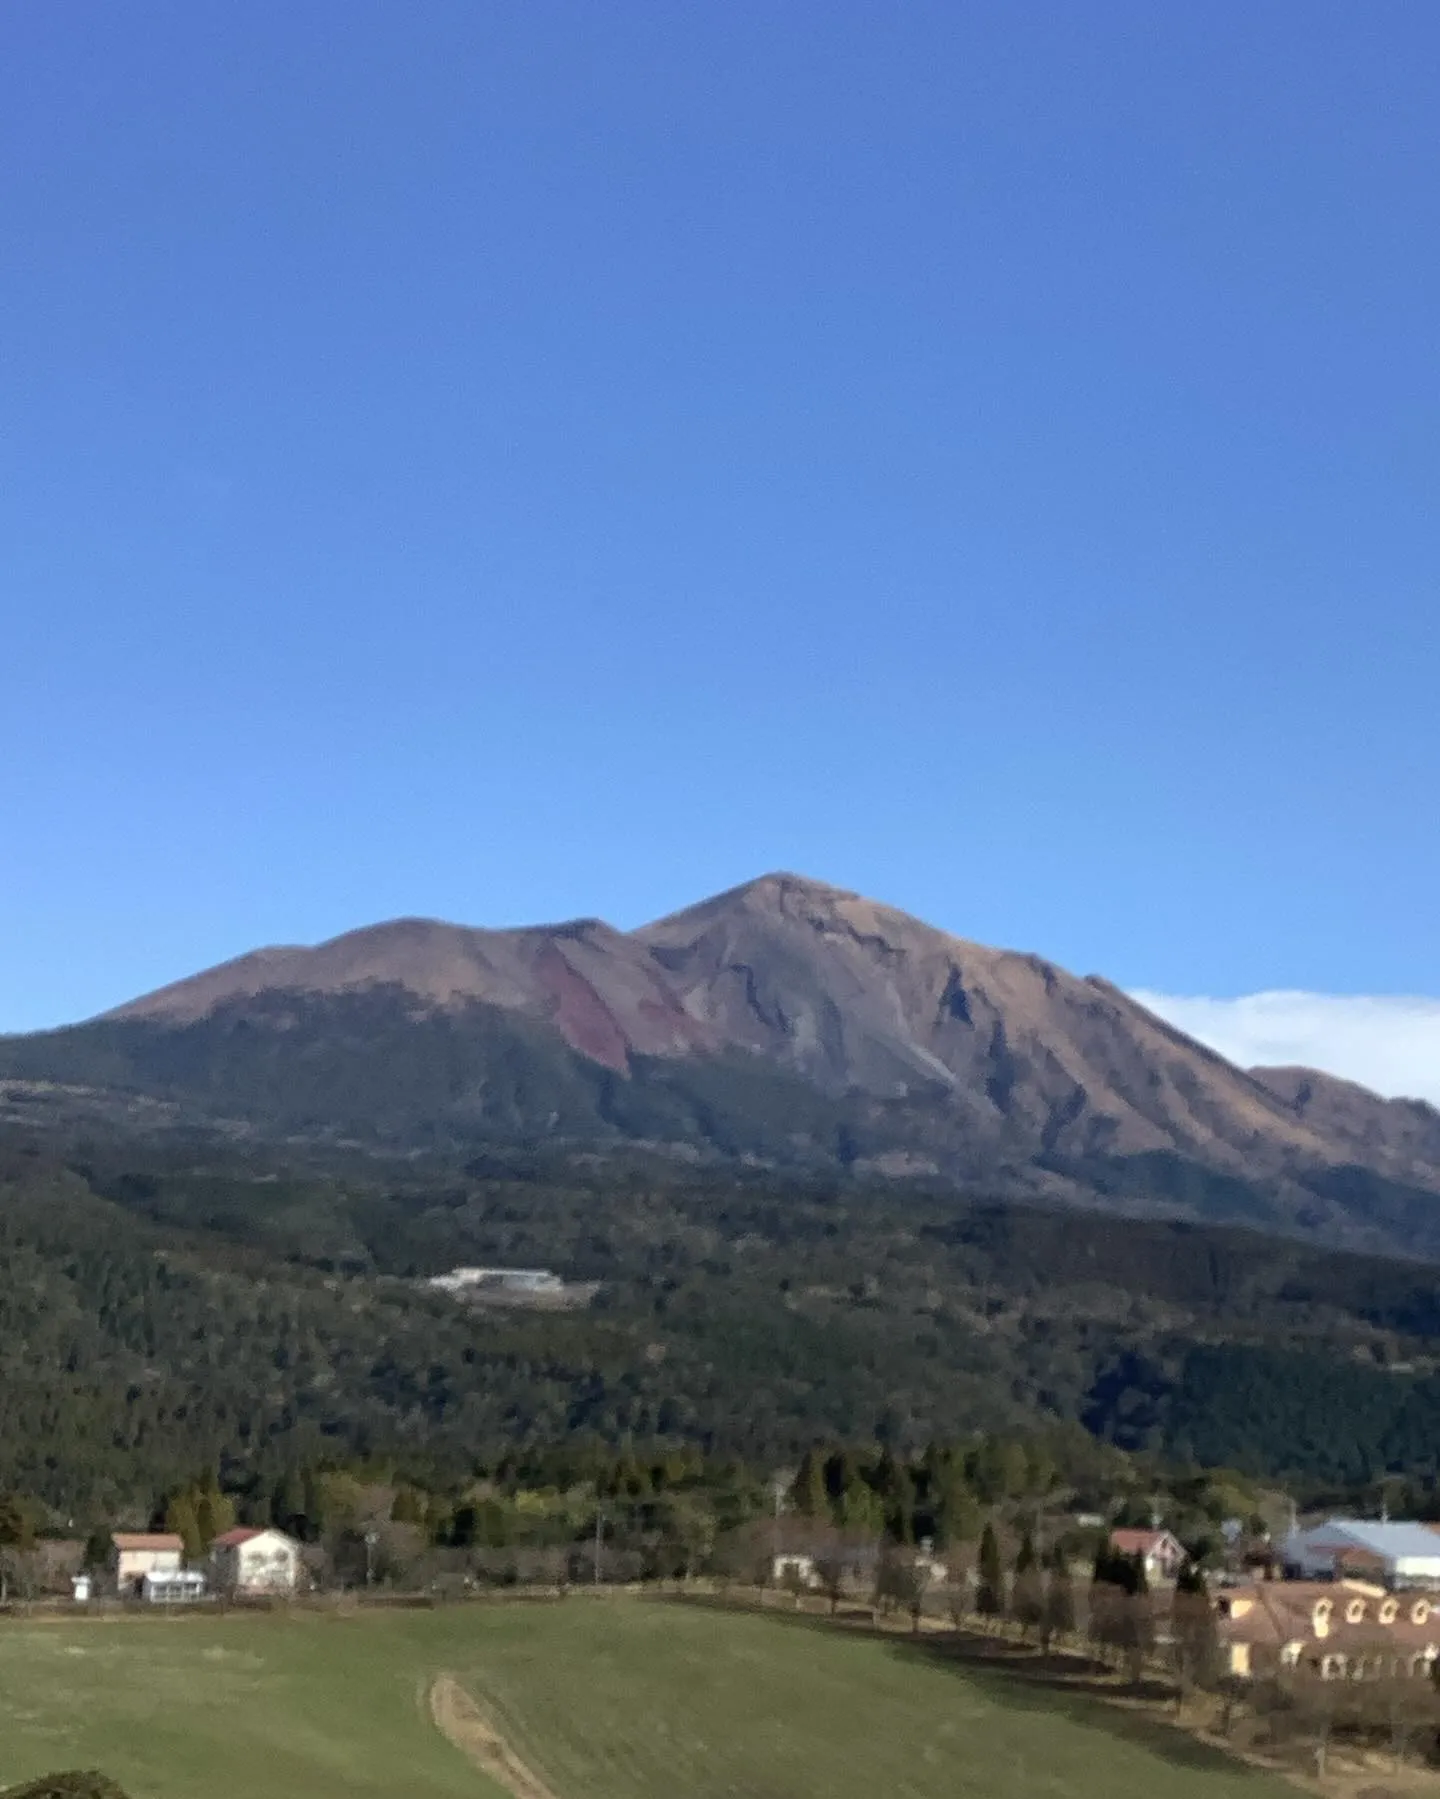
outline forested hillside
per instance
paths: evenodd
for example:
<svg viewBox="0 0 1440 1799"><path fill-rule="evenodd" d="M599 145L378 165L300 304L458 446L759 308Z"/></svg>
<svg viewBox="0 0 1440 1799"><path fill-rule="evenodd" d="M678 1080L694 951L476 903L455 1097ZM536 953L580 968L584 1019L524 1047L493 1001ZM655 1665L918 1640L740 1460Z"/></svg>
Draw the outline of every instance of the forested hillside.
<svg viewBox="0 0 1440 1799"><path fill-rule="evenodd" d="M1320 1251L1248 1232L993 1203L982 1197L839 1180L787 1181L768 1171L681 1170L659 1159L489 1157L463 1164L110 1139L50 1151L12 1142L0 1170L0 1482L78 1512L133 1504L208 1467L277 1480L298 1466L378 1457L444 1480L515 1445L692 1443L763 1466L794 1459L812 1441L878 1441L902 1447L1069 1420L1127 1448L1312 1483L1361 1485L1391 1473L1431 1481L1440 1444L1440 1289L1427 1266ZM540 1265L601 1286L589 1309L561 1314L479 1311L423 1290L415 1278L463 1262Z"/></svg>

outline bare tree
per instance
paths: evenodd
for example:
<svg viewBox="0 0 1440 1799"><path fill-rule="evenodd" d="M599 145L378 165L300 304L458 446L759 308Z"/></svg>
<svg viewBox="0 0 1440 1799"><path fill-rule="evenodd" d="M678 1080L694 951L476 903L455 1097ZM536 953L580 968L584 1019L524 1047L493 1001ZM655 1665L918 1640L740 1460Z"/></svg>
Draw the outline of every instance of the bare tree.
<svg viewBox="0 0 1440 1799"><path fill-rule="evenodd" d="M1380 1632L1364 1643L1347 1642L1347 1666L1354 1676L1346 1685L1346 1699L1339 1718L1340 1726L1386 1747L1397 1764L1404 1763L1422 1738L1433 1744L1440 1721L1440 1695L1427 1662L1412 1660L1411 1652Z"/></svg>
<svg viewBox="0 0 1440 1799"><path fill-rule="evenodd" d="M1345 1681L1322 1678L1311 1669L1298 1669L1281 1674L1276 1680L1267 1709L1270 1713L1272 1734L1278 1737L1288 1736L1302 1747L1317 1779L1322 1781L1327 1774L1329 1753L1342 1701L1346 1698Z"/></svg>
<svg viewBox="0 0 1440 1799"><path fill-rule="evenodd" d="M861 1547L861 1541L855 1533L836 1528L818 1530L813 1565L816 1578L829 1601L832 1615L838 1611L840 1602L853 1578Z"/></svg>
<svg viewBox="0 0 1440 1799"><path fill-rule="evenodd" d="M0 1604L18 1598L28 1602L35 1597L38 1572L38 1560L33 1547L23 1548L11 1545L0 1549Z"/></svg>
<svg viewBox="0 0 1440 1799"><path fill-rule="evenodd" d="M892 1606L909 1612L913 1631L919 1632L928 1594L936 1582L935 1565L928 1555L891 1547L883 1554L877 1567L875 1591L877 1602L883 1609Z"/></svg>
<svg viewBox="0 0 1440 1799"><path fill-rule="evenodd" d="M1172 1600L1169 1663L1176 1685L1177 1711L1183 1710L1187 1698L1197 1690L1214 1688L1221 1676L1221 1654L1213 1607L1203 1575L1187 1566L1181 1573Z"/></svg>

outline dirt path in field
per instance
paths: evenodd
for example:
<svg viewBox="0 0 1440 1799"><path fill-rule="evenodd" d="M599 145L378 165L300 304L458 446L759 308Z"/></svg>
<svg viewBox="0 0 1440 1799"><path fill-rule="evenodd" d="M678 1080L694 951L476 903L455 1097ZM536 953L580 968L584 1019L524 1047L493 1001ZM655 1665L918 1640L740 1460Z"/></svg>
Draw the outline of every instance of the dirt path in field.
<svg viewBox="0 0 1440 1799"><path fill-rule="evenodd" d="M471 1759L480 1770L508 1791L516 1799L557 1799L552 1790L511 1748L454 1676L442 1675L435 1680L428 1695L431 1718L444 1736Z"/></svg>

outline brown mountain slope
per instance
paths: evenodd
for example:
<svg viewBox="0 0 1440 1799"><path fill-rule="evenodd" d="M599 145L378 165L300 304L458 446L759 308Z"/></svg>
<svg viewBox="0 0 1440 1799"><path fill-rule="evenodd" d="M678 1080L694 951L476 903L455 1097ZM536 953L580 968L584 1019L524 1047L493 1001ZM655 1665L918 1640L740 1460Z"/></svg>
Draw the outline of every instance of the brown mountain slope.
<svg viewBox="0 0 1440 1799"><path fill-rule="evenodd" d="M922 1162L960 1172L1168 1153L1251 1179L1356 1161L1392 1178L1440 1192L1440 1119L1417 1117L1325 1077L1246 1073L1177 1032L1102 979L1076 977L1036 956L992 949L951 937L899 911L814 881L780 873L764 877L626 935L596 920L502 932L409 919L347 934L312 949L276 948L241 958L122 1007L109 1019L181 1027L255 1007L274 1020L273 997L395 991L415 1017L462 1013L477 1003L548 1027L587 1060L628 1074L636 1057L699 1070L724 1053L798 1077Z"/></svg>
<svg viewBox="0 0 1440 1799"><path fill-rule="evenodd" d="M1261 1067L1250 1070L1252 1078L1280 1098L1292 1115L1334 1146L1347 1146L1351 1161L1386 1168L1395 1177L1428 1183L1440 1161L1440 1111L1422 1100L1385 1099L1357 1084L1311 1069L1292 1067Z"/></svg>
<svg viewBox="0 0 1440 1799"><path fill-rule="evenodd" d="M482 930L413 918L356 930L311 948L265 948L161 989L106 1014L111 1019L186 1025L220 1008L275 993L338 994L385 987L402 988L419 1011L485 1003L552 1023L574 1050L610 1067L625 1068L628 1054L668 1055L712 1046L705 1032L678 1005L662 974L641 945L600 921L584 920L558 926L510 930Z"/></svg>
<svg viewBox="0 0 1440 1799"><path fill-rule="evenodd" d="M1077 978L1034 955L995 950L949 936L897 910L794 876L773 874L634 933L664 967L685 1009L720 1039L784 1064L826 1088L896 1099L926 1091L971 1144L1008 1158L1179 1150L1217 1166L1280 1171L1297 1161L1330 1159L1329 1145L1249 1076L1168 1026L1104 981Z"/></svg>

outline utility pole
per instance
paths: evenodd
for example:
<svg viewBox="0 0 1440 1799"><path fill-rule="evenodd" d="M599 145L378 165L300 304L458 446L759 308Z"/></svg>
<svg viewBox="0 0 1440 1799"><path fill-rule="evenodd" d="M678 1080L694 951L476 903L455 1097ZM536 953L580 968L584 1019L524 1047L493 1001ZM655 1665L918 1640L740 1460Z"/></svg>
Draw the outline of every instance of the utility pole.
<svg viewBox="0 0 1440 1799"><path fill-rule="evenodd" d="M594 1558L593 1581L594 1586L598 1588L601 1577L602 1532L604 1517L603 1510L597 1505L595 1525Z"/></svg>
<svg viewBox="0 0 1440 1799"><path fill-rule="evenodd" d="M364 1536L366 1555L366 1584L367 1590L373 1583L373 1570L374 1550L379 1540L378 1532L373 1529L367 1529Z"/></svg>

